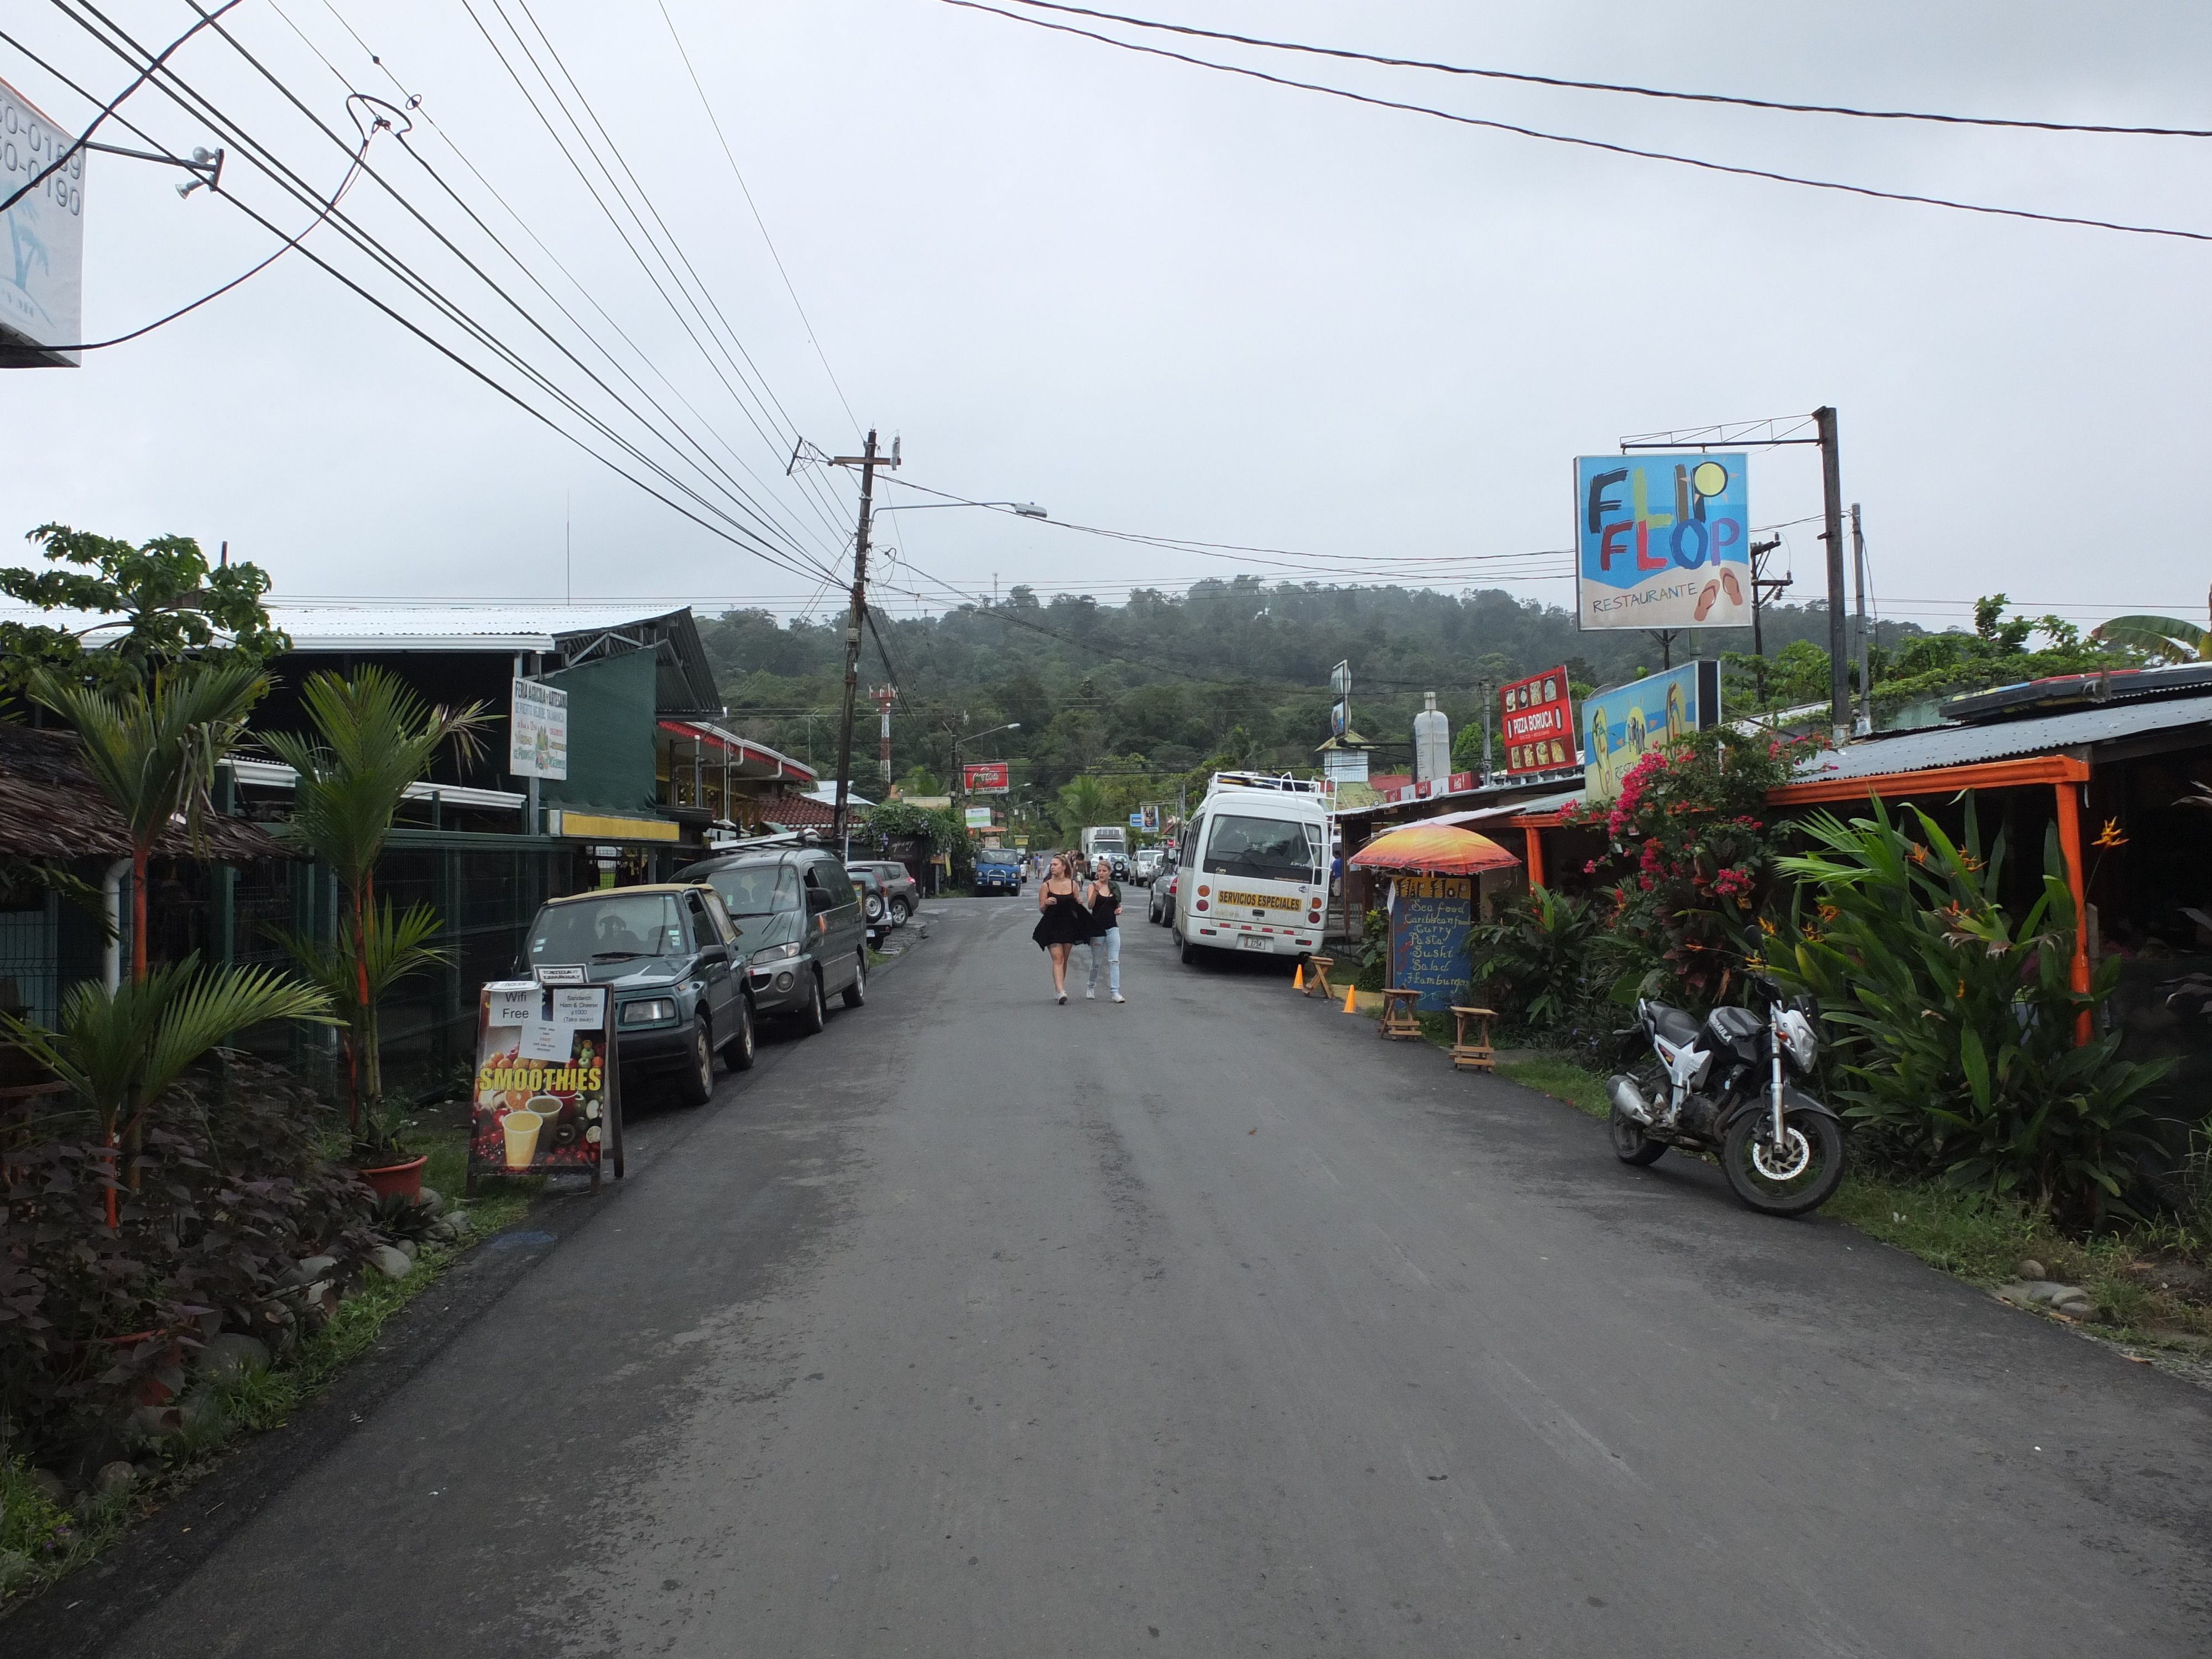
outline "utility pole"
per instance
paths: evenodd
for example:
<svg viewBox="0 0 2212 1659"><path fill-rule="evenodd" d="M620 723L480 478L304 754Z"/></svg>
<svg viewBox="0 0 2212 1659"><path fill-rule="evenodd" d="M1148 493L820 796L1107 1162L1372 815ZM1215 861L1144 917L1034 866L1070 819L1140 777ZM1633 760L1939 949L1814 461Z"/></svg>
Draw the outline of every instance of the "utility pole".
<svg viewBox="0 0 2212 1659"><path fill-rule="evenodd" d="M1861 509L1859 503L1853 503L1850 508L1854 552L1858 645L1858 674L1860 691L1860 709L1856 728L1857 736L1871 736L1873 728L1870 671L1870 641L1869 629L1867 578Z"/></svg>
<svg viewBox="0 0 2212 1659"><path fill-rule="evenodd" d="M1840 751L1850 737L1852 724L1848 679L1849 641L1847 629L1845 573L1837 413L1832 406L1822 406L1814 413L1821 456L1831 660L1831 747Z"/></svg>
<svg viewBox="0 0 2212 1659"><path fill-rule="evenodd" d="M898 463L896 449L888 461L878 463L877 431L869 429L860 457L833 457L833 465L860 466L862 482L854 548L854 574L847 630L835 804L833 812L832 837L842 849L847 837L851 761L861 632L866 618L866 562L871 538L873 475L879 463L896 469Z"/></svg>

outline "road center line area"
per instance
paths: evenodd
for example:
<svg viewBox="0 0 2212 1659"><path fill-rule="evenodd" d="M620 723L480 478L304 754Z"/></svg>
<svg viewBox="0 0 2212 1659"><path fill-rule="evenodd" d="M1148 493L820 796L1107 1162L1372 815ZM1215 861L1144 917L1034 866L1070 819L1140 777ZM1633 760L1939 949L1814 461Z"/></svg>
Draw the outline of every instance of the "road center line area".
<svg viewBox="0 0 2212 1659"><path fill-rule="evenodd" d="M1163 931L1132 915L1123 928L1124 1006L1081 996L1082 949L1058 1007L1027 898L933 902L930 938L817 1037L785 1039L702 1110L642 1115L630 1174L597 1208L321 1461L307 1468L110 1650L142 1659L207 1655L2203 1655L2212 1624L2212 1395L1989 1298L1830 1219L1774 1220L1738 1207L1715 1169L1678 1158L1646 1171L1619 1164L1599 1124L1510 1082L1455 1073L1428 1044L1378 1044L1373 1023L1292 994L1286 960L1178 963Z"/></svg>

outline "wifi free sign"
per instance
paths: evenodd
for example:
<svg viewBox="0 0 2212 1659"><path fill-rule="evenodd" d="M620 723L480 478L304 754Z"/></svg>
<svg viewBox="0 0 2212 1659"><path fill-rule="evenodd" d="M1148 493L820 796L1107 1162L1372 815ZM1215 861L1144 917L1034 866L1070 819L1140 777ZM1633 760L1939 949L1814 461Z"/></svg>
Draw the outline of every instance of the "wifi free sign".
<svg viewBox="0 0 2212 1659"><path fill-rule="evenodd" d="M1584 457L1575 461L1578 626L1586 629L1749 626L1751 619L1752 578L1745 454L1692 453Z"/></svg>

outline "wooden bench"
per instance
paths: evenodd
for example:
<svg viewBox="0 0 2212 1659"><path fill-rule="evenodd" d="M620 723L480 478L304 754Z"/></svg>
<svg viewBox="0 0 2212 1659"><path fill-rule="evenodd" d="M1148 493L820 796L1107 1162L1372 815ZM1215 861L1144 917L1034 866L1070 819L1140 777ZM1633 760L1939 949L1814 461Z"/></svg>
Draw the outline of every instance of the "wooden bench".
<svg viewBox="0 0 2212 1659"><path fill-rule="evenodd" d="M1419 1039L1422 1034L1414 1006L1423 993L1419 989L1408 988L1386 988L1382 993L1383 1004L1377 1035L1386 1040Z"/></svg>
<svg viewBox="0 0 2212 1659"><path fill-rule="evenodd" d="M1331 1002L1337 1000L1327 978L1328 970L1334 966L1334 958L1327 956L1310 955L1304 959L1308 975L1304 994L1310 997L1317 990L1324 1000Z"/></svg>
<svg viewBox="0 0 2212 1659"><path fill-rule="evenodd" d="M1488 1008L1453 1006L1451 1010L1455 1020L1455 1042L1449 1052L1454 1068L1495 1072L1495 1056L1492 1039L1491 1021L1497 1016ZM1470 1019L1480 1021L1480 1042L1468 1043L1466 1031Z"/></svg>

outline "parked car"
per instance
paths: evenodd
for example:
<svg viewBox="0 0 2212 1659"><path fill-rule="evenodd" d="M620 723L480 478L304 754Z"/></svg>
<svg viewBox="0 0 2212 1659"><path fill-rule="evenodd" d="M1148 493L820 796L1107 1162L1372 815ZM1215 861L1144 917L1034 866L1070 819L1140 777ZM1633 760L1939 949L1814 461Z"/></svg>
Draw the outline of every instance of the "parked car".
<svg viewBox="0 0 2212 1659"><path fill-rule="evenodd" d="M892 860L848 862L847 871L856 874L863 868L875 872L885 893L891 926L902 926L920 907L920 887L903 864Z"/></svg>
<svg viewBox="0 0 2212 1659"><path fill-rule="evenodd" d="M1175 912L1176 876L1172 872L1154 879L1148 892L1147 903L1147 919L1158 925L1166 926L1171 924Z"/></svg>
<svg viewBox="0 0 2212 1659"><path fill-rule="evenodd" d="M739 974L740 933L716 888L702 882L678 883L597 890L553 899L541 906L526 938L525 969L580 969L586 983L607 987L615 1002L616 1059L628 1089L633 1078L666 1088L684 1105L703 1105L712 1094L714 1052L720 1048L732 1071L750 1068L755 1054L753 1007Z"/></svg>
<svg viewBox="0 0 2212 1659"><path fill-rule="evenodd" d="M848 873L856 890L866 922L867 942L872 948L896 926L881 876L872 866L848 866Z"/></svg>
<svg viewBox="0 0 2212 1659"><path fill-rule="evenodd" d="M796 848L732 854L696 863L678 872L679 879L705 881L720 893L737 931L736 953L743 959L744 994L756 1017L787 1017L808 1036L823 1029L829 996L841 994L848 1009L863 1006L866 998L868 930L860 893L833 851L826 848Z"/></svg>
<svg viewBox="0 0 2212 1659"><path fill-rule="evenodd" d="M1157 847L1139 849L1131 856L1129 879L1136 884L1149 886L1159 872L1161 866L1161 852Z"/></svg>
<svg viewBox="0 0 2212 1659"><path fill-rule="evenodd" d="M1015 854L1002 849L987 848L977 853L975 874L975 892L979 896L993 893L1005 893L1018 896L1023 884L1021 868Z"/></svg>

